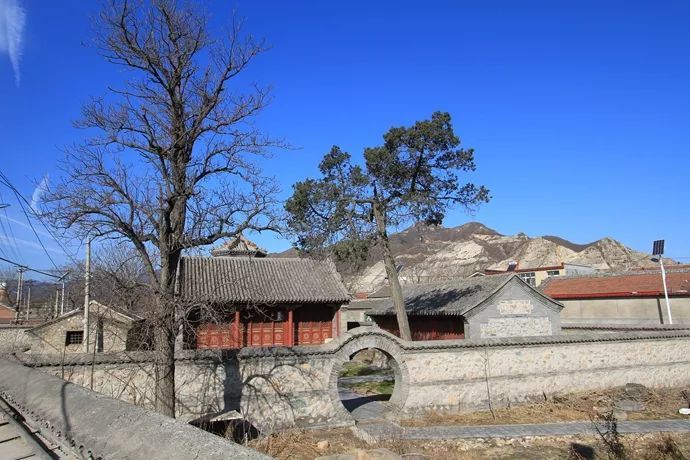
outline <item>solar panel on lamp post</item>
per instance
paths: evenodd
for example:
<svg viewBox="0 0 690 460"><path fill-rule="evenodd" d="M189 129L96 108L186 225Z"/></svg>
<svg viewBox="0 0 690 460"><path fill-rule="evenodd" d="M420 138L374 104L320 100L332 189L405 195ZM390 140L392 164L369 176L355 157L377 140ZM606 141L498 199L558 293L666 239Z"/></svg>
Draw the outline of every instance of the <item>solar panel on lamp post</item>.
<svg viewBox="0 0 690 460"><path fill-rule="evenodd" d="M665 269L663 263L663 256L664 250L665 240L656 240L653 244L652 261L659 261L661 270L662 280L667 311L668 320L668 324L673 324L673 322L670 304L667 287ZM658 256L658 260L656 257L653 256Z"/></svg>

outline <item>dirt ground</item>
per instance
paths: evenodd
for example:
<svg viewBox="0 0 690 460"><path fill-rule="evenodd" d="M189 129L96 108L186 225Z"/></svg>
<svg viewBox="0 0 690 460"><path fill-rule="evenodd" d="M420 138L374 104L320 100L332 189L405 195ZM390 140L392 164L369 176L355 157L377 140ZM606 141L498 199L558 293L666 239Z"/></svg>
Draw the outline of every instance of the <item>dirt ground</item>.
<svg viewBox="0 0 690 460"><path fill-rule="evenodd" d="M387 448L405 457L434 460L457 459L534 459L538 460L557 459L595 459L690 460L690 433L669 435L657 433L641 435L621 435L617 438L622 449L616 457L603 440L594 436L542 437L509 439L422 441L387 440L374 444L366 444L348 428L323 430L294 430L252 440L247 445L279 459L309 459L361 449ZM638 411L616 412L619 419L638 420L679 418L678 409L689 405L690 388L649 389L639 385L629 385L608 390L564 395L502 409L495 410L496 418L488 411L483 411L454 414L429 414L422 418L402 421L404 426L467 425L526 423L544 423L564 421L588 421L608 411L621 401L634 401L643 405L645 410Z"/></svg>
<svg viewBox="0 0 690 460"><path fill-rule="evenodd" d="M688 418L688 416L680 415L677 411L683 407L689 407L690 402L683 395L683 391L690 396L690 388L651 389L636 385L631 392L630 387L623 386L601 391L575 393L547 398L537 401L494 410L495 418L491 411L466 412L450 414L430 413L423 417L401 421L402 426L467 425L542 423L573 421L587 421L615 408L617 401L632 400L643 404L645 409L641 411L624 411L616 410L615 414L619 420L642 420Z"/></svg>
<svg viewBox="0 0 690 460"><path fill-rule="evenodd" d="M611 452L600 439L590 436L484 440L407 441L391 440L369 445L359 439L348 429L296 431L285 432L271 437L251 441L248 446L281 460L310 460L323 456L349 452L355 449L367 449L386 448L402 456L417 459L441 460L460 459L472 460L499 459L529 459L540 460L565 459L572 460L617 458L609 455ZM624 449L620 460L634 459L647 460L677 460L690 459L690 434L667 435L655 433L646 435L621 435L620 442ZM329 446L322 449L318 449L318 442L327 441Z"/></svg>

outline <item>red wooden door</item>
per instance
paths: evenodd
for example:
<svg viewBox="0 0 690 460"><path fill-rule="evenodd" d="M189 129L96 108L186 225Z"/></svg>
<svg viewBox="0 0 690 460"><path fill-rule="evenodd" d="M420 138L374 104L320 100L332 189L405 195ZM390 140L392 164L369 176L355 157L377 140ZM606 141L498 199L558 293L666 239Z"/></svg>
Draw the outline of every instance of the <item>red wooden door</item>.
<svg viewBox="0 0 690 460"><path fill-rule="evenodd" d="M320 306L316 307L304 307L296 310L294 314L295 322L295 345L312 345L323 344L327 338L332 338L334 311L327 307Z"/></svg>
<svg viewBox="0 0 690 460"><path fill-rule="evenodd" d="M197 334L196 341L198 349L215 349L232 348L236 346L236 341L234 335L233 323L207 323L200 325L197 329Z"/></svg>
<svg viewBox="0 0 690 460"><path fill-rule="evenodd" d="M247 345L250 346L260 347L267 346L281 346L286 345L285 338L286 340L286 322L270 321L261 322L255 321L251 321L246 324L247 330Z"/></svg>

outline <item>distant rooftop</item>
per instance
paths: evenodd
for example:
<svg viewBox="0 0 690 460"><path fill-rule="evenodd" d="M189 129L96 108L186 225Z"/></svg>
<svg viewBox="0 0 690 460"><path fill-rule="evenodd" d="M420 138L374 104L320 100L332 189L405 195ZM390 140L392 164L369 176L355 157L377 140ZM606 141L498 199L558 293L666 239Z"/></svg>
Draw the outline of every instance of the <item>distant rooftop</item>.
<svg viewBox="0 0 690 460"><path fill-rule="evenodd" d="M239 235L225 242L221 245L211 250L211 255L215 257L238 257L242 256L257 257L267 257L267 251L263 249L248 239L242 234Z"/></svg>
<svg viewBox="0 0 690 460"><path fill-rule="evenodd" d="M645 271L614 273L602 273L569 277L556 277L548 279L542 286L544 293L555 299L599 298L604 297L654 297L663 295L663 286L660 271L643 270ZM690 269L676 269L672 268L667 270L666 277L669 296L690 296Z"/></svg>

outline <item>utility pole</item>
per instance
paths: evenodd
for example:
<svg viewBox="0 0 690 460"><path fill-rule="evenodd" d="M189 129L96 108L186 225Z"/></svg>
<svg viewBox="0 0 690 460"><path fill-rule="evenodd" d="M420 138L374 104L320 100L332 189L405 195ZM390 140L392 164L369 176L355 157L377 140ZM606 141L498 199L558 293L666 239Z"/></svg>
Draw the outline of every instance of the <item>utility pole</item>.
<svg viewBox="0 0 690 460"><path fill-rule="evenodd" d="M64 313L65 292L65 286L64 277L63 279L61 289L61 296L60 315L62 316Z"/></svg>
<svg viewBox="0 0 690 460"><path fill-rule="evenodd" d="M18 281L16 299L15 303L16 307L15 320L18 320L20 314L22 297L23 281L23 273L27 270L23 267L18 267Z"/></svg>
<svg viewBox="0 0 690 460"><path fill-rule="evenodd" d="M31 298L31 283L28 283L27 297L26 306L26 319L27 321L31 318L29 318L30 314Z"/></svg>
<svg viewBox="0 0 690 460"><path fill-rule="evenodd" d="M85 286L84 309L84 349L88 354L90 343L90 325L89 321L90 305L90 268L91 246L91 239L87 239L86 244L85 274Z"/></svg>
<svg viewBox="0 0 690 460"><path fill-rule="evenodd" d="M660 254L659 259L660 264L664 291L665 299L667 310L668 319L671 326L673 323L671 308L669 299L668 294L666 279L665 269L663 263L663 258Z"/></svg>
<svg viewBox="0 0 690 460"><path fill-rule="evenodd" d="M55 304L54 308L53 317L54 318L58 317L59 309L58 311L59 303L59 295L60 293L59 284L56 283L55 286L56 291L55 292L56 295L55 300Z"/></svg>
<svg viewBox="0 0 690 460"><path fill-rule="evenodd" d="M663 257L665 242L665 240L656 240L653 244L653 256L658 256L658 260L660 264L662 279L663 286L668 318L668 324L673 324L672 314L671 309L668 293L667 286L665 269L663 263ZM654 261L656 259L651 259Z"/></svg>

